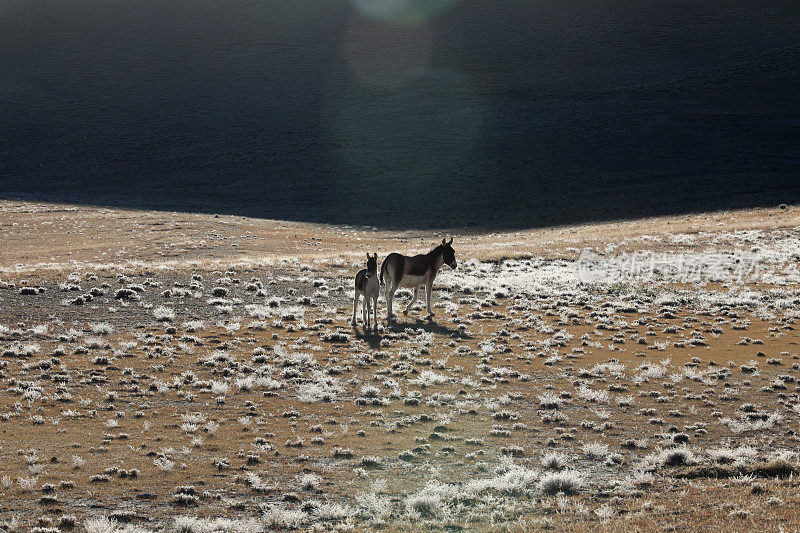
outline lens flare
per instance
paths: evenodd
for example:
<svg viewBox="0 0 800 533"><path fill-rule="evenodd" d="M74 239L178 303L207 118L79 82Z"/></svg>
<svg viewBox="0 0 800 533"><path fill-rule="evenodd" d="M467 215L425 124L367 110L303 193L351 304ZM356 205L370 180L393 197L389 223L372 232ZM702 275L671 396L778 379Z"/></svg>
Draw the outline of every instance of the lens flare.
<svg viewBox="0 0 800 533"><path fill-rule="evenodd" d="M443 12L458 0L351 0L354 7L363 15L371 19L402 26L416 26L423 25Z"/></svg>
<svg viewBox="0 0 800 533"><path fill-rule="evenodd" d="M332 110L330 154L340 174L349 177L335 192L346 198L356 196L367 206L380 213L394 205L431 204L430 223L445 223L450 211L435 209L435 200L450 196L465 200L478 189L473 182L485 166L485 145L484 132L489 114L485 103L472 87L468 77L446 69L429 69L424 75L401 89L389 91L355 83L339 89L330 105Z"/></svg>
<svg viewBox="0 0 800 533"><path fill-rule="evenodd" d="M424 74L428 65L432 40L432 32L428 26L406 27L394 26L362 17L354 17L348 25L343 43L342 54L351 71L360 83L385 89L394 89L404 85Z"/></svg>

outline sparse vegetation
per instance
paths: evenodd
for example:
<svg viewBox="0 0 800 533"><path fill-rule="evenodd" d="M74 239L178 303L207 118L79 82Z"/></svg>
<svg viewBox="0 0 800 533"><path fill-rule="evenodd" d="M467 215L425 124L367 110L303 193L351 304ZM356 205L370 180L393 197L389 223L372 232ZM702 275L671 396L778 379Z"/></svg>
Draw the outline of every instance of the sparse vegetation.
<svg viewBox="0 0 800 533"><path fill-rule="evenodd" d="M2 529L115 531L160 529L190 532L346 529L582 529L593 528L659 530L664 516L675 517L678 530L771 520L788 530L796 528L798 458L794 426L800 421L796 304L800 275L769 262L770 276L762 285L676 284L665 278L646 283L576 283L573 253L562 247L558 254L488 262L466 258L456 271L443 272L435 288L442 311L434 321L401 320L367 335L348 327L350 299L344 286L359 262L341 258L302 262L245 259L201 264L70 266L61 270L0 270L0 353L2 450L6 458L0 479ZM720 230L682 244L687 247L730 249L757 242L773 258L800 248L797 230L741 235ZM614 244L623 248L672 242L672 233ZM88 497L108 512L97 515L83 503ZM66 295L85 299L80 308L62 302Z"/></svg>

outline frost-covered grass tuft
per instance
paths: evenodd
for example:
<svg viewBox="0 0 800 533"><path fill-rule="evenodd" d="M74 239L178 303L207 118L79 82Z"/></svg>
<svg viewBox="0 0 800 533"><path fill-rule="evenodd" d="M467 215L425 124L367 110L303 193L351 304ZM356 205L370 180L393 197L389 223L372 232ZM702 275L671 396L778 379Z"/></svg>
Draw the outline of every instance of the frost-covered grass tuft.
<svg viewBox="0 0 800 533"><path fill-rule="evenodd" d="M290 530L299 528L304 524L308 523L310 518L308 514L301 509L289 509L273 505L263 509L262 520L263 525L268 531L278 529L286 529Z"/></svg>
<svg viewBox="0 0 800 533"><path fill-rule="evenodd" d="M423 387L434 385L441 385L446 383L450 380L446 376L442 375L430 370L423 370L420 374L416 379L411 381L412 383L417 384Z"/></svg>
<svg viewBox="0 0 800 533"><path fill-rule="evenodd" d="M546 392L538 396L539 404L542 408L549 409L557 409L562 406L563 400L559 396L551 392Z"/></svg>
<svg viewBox="0 0 800 533"><path fill-rule="evenodd" d="M544 468L548 470L559 471L564 469L568 462L568 458L566 454L556 451L545 453L540 461Z"/></svg>
<svg viewBox="0 0 800 533"><path fill-rule="evenodd" d="M118 524L116 521L103 516L88 518L84 524L87 533L115 533L118 528Z"/></svg>
<svg viewBox="0 0 800 533"><path fill-rule="evenodd" d="M201 518L189 516L174 518L173 529L176 533L257 533L263 530L263 526L260 520L254 518L246 519L210 518Z"/></svg>
<svg viewBox="0 0 800 533"><path fill-rule="evenodd" d="M355 509L345 504L333 502L327 502L316 505L313 511L315 518L324 522L340 522L345 521L352 517L355 513Z"/></svg>
<svg viewBox="0 0 800 533"><path fill-rule="evenodd" d="M754 460L757 455L757 451L755 448L748 446L741 446L736 448L717 448L708 451L708 454L712 461L722 464L741 463L745 463Z"/></svg>
<svg viewBox="0 0 800 533"><path fill-rule="evenodd" d="M172 321L175 317L175 313L174 309L164 306L158 306L153 309L153 316L157 321L166 322Z"/></svg>
<svg viewBox="0 0 800 533"><path fill-rule="evenodd" d="M112 324L105 322L100 323L89 323L89 329L92 333L100 335L106 335L110 334L114 331L114 327Z"/></svg>
<svg viewBox="0 0 800 533"><path fill-rule="evenodd" d="M609 455L609 447L602 443L596 442L587 443L583 445L583 450L586 455L590 458L599 460L604 459Z"/></svg>
<svg viewBox="0 0 800 533"><path fill-rule="evenodd" d="M640 365L638 374L634 378L634 383L639 383L653 379L662 379L667 375L670 364L670 359L666 359L658 363L647 363Z"/></svg>
<svg viewBox="0 0 800 533"><path fill-rule="evenodd" d="M784 418L783 414L776 410L775 412L755 418L745 417L740 419L724 418L720 419L720 422L727 424L734 434L738 434L755 431L763 431L772 428L773 426L780 425Z"/></svg>
<svg viewBox="0 0 800 533"><path fill-rule="evenodd" d="M529 494L535 486L535 483L538 478L538 472L519 465L505 461L498 469L496 477L481 479L476 479L469 482L463 488L464 492L471 494L475 494L483 492L487 490L493 490L502 493L512 495L522 495Z"/></svg>
<svg viewBox="0 0 800 533"><path fill-rule="evenodd" d="M202 320L190 320L192 321L187 321L182 324L184 328L185 328L187 332L192 333L200 331L205 328L205 322Z"/></svg>
<svg viewBox="0 0 800 533"><path fill-rule="evenodd" d="M580 491L584 484L583 478L579 472L575 470L564 470L566 471L548 473L543 476L539 483L539 488L544 495L555 495L559 493L563 493L567 495L574 494Z"/></svg>
<svg viewBox="0 0 800 533"><path fill-rule="evenodd" d="M696 464L698 460L695 454L687 446L679 446L681 447L668 448L649 455L644 458L644 464L648 465L652 468L682 466L688 466Z"/></svg>
<svg viewBox="0 0 800 533"><path fill-rule="evenodd" d="M316 376L313 382L301 384L298 388L297 394L297 398L301 401L309 403L326 402L332 402L337 400L339 394L345 392L337 379L326 376L320 372Z"/></svg>
<svg viewBox="0 0 800 533"><path fill-rule="evenodd" d="M153 463L160 471L165 472L169 472L173 470L175 463L169 459L165 457L159 457L154 459Z"/></svg>
<svg viewBox="0 0 800 533"><path fill-rule="evenodd" d="M436 481L429 481L422 490L406 497L405 502L406 510L409 517L414 518L433 519L442 516L449 505L457 494L457 490L455 486L446 484Z"/></svg>
<svg viewBox="0 0 800 533"><path fill-rule="evenodd" d="M305 491L314 491L318 489L322 480L319 476L312 474L305 474L301 476L298 483L301 489Z"/></svg>
<svg viewBox="0 0 800 533"><path fill-rule="evenodd" d="M230 390L230 386L226 382L222 381L212 380L211 385L211 392L217 395L224 395Z"/></svg>
<svg viewBox="0 0 800 533"><path fill-rule="evenodd" d="M372 484L372 486L369 491L358 493L356 496L356 502L362 513L373 520L381 521L389 517L392 512L392 502L390 498L382 494L386 489L386 480L378 480Z"/></svg>
<svg viewBox="0 0 800 533"><path fill-rule="evenodd" d="M589 402L598 403L608 403L609 399L609 395L608 391L604 390L595 390L590 388L586 386L582 386L578 389L577 393L579 397Z"/></svg>

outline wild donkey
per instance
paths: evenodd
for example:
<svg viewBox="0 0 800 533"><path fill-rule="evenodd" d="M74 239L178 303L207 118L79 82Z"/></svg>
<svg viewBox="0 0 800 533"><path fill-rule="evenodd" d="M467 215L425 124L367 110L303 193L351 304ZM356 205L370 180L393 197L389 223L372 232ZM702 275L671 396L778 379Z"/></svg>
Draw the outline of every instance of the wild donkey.
<svg viewBox="0 0 800 533"><path fill-rule="evenodd" d="M374 319L374 326L377 330L377 302L379 294L379 284L377 274L377 253L373 256L367 255L367 268L358 272L355 278L355 293L353 307L352 324L356 325L356 312L359 299L363 294L364 298L362 306L362 316L365 330L370 330L370 311ZM372 308L370 305L370 300L372 300Z"/></svg>
<svg viewBox="0 0 800 533"><path fill-rule="evenodd" d="M405 316L417 299L420 285L424 283L426 288L427 306L428 316L434 316L431 306L431 294L434 278L443 264L448 264L453 270L457 266L452 245L452 237L448 243L444 238L441 244L426 254L416 255L412 257L394 253L390 254L384 261L381 268L380 281L384 283L384 273L388 274L385 290L389 319L394 318L392 303L395 292L401 287L414 287L413 297L404 311Z"/></svg>

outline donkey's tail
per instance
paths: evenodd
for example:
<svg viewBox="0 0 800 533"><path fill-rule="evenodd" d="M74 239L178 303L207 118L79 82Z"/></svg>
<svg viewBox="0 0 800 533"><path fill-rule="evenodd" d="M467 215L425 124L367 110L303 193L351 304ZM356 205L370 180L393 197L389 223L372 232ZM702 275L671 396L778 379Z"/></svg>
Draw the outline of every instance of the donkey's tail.
<svg viewBox="0 0 800 533"><path fill-rule="evenodd" d="M385 285L384 280L384 273L386 269L386 265L388 257L383 261L383 262L381 266L380 277L380 285Z"/></svg>

